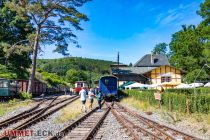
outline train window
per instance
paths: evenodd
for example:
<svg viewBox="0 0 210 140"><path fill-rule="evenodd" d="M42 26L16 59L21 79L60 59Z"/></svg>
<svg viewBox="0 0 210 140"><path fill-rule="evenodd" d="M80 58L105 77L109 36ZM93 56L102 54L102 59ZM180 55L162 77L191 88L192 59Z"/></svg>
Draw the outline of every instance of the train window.
<svg viewBox="0 0 210 140"><path fill-rule="evenodd" d="M6 81L0 81L0 88L3 88L8 87L8 82Z"/></svg>
<svg viewBox="0 0 210 140"><path fill-rule="evenodd" d="M108 85L109 81L108 79L105 79L105 85Z"/></svg>
<svg viewBox="0 0 210 140"><path fill-rule="evenodd" d="M77 83L77 87L83 87L83 84L81 83Z"/></svg>

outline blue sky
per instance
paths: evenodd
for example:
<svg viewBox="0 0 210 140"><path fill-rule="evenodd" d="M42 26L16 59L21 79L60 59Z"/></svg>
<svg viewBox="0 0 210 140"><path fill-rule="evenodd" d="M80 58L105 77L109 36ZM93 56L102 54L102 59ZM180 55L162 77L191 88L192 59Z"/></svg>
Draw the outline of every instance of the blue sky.
<svg viewBox="0 0 210 140"><path fill-rule="evenodd" d="M164 42L169 43L171 39L171 35L177 31L181 29L181 25L185 24L187 25L194 24L196 25L202 20L200 16L196 14L196 10L198 10L200 4L203 0L156 0L93 0L87 3L82 7L81 6L80 11L84 13L88 16L90 20L80 25L85 29L76 33L77 34L79 43L83 48L77 48L70 44L69 45L69 53L73 56L109 60L116 61L118 50L120 53L120 62L127 64L131 62L134 63L139 59L145 54L150 53L154 47L157 43ZM39 58L59 58L64 57L56 53L52 53L52 51L55 47L52 45L50 46L43 46L45 52L40 54Z"/></svg>

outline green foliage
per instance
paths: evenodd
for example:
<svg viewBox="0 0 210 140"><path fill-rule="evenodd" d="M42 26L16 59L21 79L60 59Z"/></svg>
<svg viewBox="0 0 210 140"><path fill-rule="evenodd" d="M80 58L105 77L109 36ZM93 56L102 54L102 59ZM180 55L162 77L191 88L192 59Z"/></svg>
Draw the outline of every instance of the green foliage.
<svg viewBox="0 0 210 140"><path fill-rule="evenodd" d="M33 29L31 24L28 19L24 20L19 19L15 17L18 13L16 11L12 11L7 7L4 4L4 3L8 1L4 0L1 2L3 3L0 7L0 64L6 65L8 69L14 71L18 78L26 78L26 69L30 67L31 60L30 59L29 54L31 50L28 46L27 46L29 42L27 40L28 35L33 32ZM2 75L4 77L10 78L6 72L5 74L6 76Z"/></svg>
<svg viewBox="0 0 210 140"><path fill-rule="evenodd" d="M66 75L66 79L69 83L73 84L77 81L87 81L87 76L85 72L80 70L71 69L67 71Z"/></svg>
<svg viewBox="0 0 210 140"><path fill-rule="evenodd" d="M209 76L206 72L205 70L200 71L202 70L198 69L195 69L197 70L194 70L190 72L189 71L185 77L184 76L184 81L189 83L193 83L195 79L195 78L198 74L198 76L196 80L200 79L198 80L203 81L207 81L209 77Z"/></svg>
<svg viewBox="0 0 210 140"><path fill-rule="evenodd" d="M86 71L90 71L94 73L97 73L102 75L109 74L110 72L110 64L111 64L115 63L111 61L98 60L85 58L77 57L68 57L70 58L52 59L41 59L37 61L37 67L42 70L47 72L54 73L55 73L61 76L65 76L67 71L71 69Z"/></svg>
<svg viewBox="0 0 210 140"><path fill-rule="evenodd" d="M162 94L161 95L162 103L162 107L163 107L168 110L173 111L186 112L186 108L187 104L189 107L189 111L192 113L196 113L194 112L201 113L206 113L206 114L210 113L210 89L204 88L202 89L198 89L198 90L200 94L193 94L192 90L190 88L189 90L183 89L173 89L167 90ZM155 100L154 96L154 92L147 91L127 90L123 92L125 93L123 94L127 94L127 96L131 96L134 97L134 98L144 102L148 102L151 106L158 106L159 102L160 101ZM186 102L187 99L189 99L189 106ZM187 93L188 94L183 94L183 93Z"/></svg>
<svg viewBox="0 0 210 140"><path fill-rule="evenodd" d="M167 44L163 42L163 43L156 44L156 46L154 48L152 52L154 53L152 54L162 54L166 55L167 51L167 48L165 48L169 45Z"/></svg>
<svg viewBox="0 0 210 140"><path fill-rule="evenodd" d="M202 87L201 88L189 89L166 89L165 91L166 93L170 93L185 94L194 94L192 93L201 94L210 94L210 88L206 88Z"/></svg>
<svg viewBox="0 0 210 140"><path fill-rule="evenodd" d="M32 24L33 22L34 28L35 26L36 33L29 36L30 41L33 42L35 47L34 51L38 50L37 49L38 44L42 43L53 44L57 47L54 51L60 53L64 55L68 55L68 44L70 44L66 42L71 42L77 46L78 46L78 42L76 40L76 36L72 31L72 27L74 27L76 31L77 30L83 30L80 26L80 22L83 21L87 21L88 19L86 15L78 11L77 8L80 7L89 0L68 0L64 1L60 0L54 1L49 1L39 0L41 1L28 0L27 2L19 1L21 2L11 1L6 1L5 5L8 9L12 11L16 11L16 14L14 16L15 19L19 19L24 21L29 19Z"/></svg>
<svg viewBox="0 0 210 140"><path fill-rule="evenodd" d="M33 98L32 97L32 94L30 92L29 94L25 92L21 92L20 97L20 98L24 100L29 99Z"/></svg>
<svg viewBox="0 0 210 140"><path fill-rule="evenodd" d="M202 52L204 48L203 47L203 43L201 40L201 35L200 31L195 28L196 27L191 25L189 26L183 26L183 29L180 31L172 35L172 40L169 46L172 53L172 55L170 61L172 64L173 65L186 71L189 72L195 69L199 69L200 68L204 65L205 61L201 59L199 59L203 57Z"/></svg>
<svg viewBox="0 0 210 140"><path fill-rule="evenodd" d="M15 98L10 100L9 101L10 106L11 105L17 102L17 99Z"/></svg>
<svg viewBox="0 0 210 140"><path fill-rule="evenodd" d="M0 38L1 42L7 43L11 45L16 43L22 40L23 40L27 39L27 35L31 33L32 33L33 29L31 24L29 20L27 19L23 20L19 18L16 18L17 12L15 11L11 11L4 3L8 2L8 0L2 0L3 5L1 6L0 7ZM19 43L21 44L25 44L25 42L23 43Z"/></svg>
<svg viewBox="0 0 210 140"><path fill-rule="evenodd" d="M58 75L54 73L50 73L42 71L38 71L41 73L43 80L47 82L49 86L52 86L50 87L55 86L60 84L65 85L67 84L64 80L64 79L59 76Z"/></svg>
<svg viewBox="0 0 210 140"><path fill-rule="evenodd" d="M127 93L129 97L130 96L131 96L141 101L143 101L147 102L151 105L155 105L154 106L158 105L158 103L155 99L154 96L154 92L149 91L145 91L131 90L126 90L124 91L126 95Z"/></svg>
<svg viewBox="0 0 210 140"><path fill-rule="evenodd" d="M200 9L201 10L197 11L197 15L198 14L204 19L203 23L206 23L204 24L209 25L210 23L210 9L209 11L210 7L210 0L206 0L200 5Z"/></svg>
<svg viewBox="0 0 210 140"><path fill-rule="evenodd" d="M83 80L88 82L89 84L93 85L93 82L97 80L103 75L108 75L110 72L110 64L112 64L115 62L100 60L90 59L86 58L74 57L69 57L71 58L52 59L41 59L37 61L37 66L40 70L45 71L49 73L55 73L63 78L67 82L74 84L75 81Z"/></svg>
<svg viewBox="0 0 210 140"><path fill-rule="evenodd" d="M183 26L182 30L173 34L171 43L170 44L171 53L170 62L174 67L180 68L184 70L188 73L185 80L188 82L193 82L195 77L196 76L197 76L200 70L204 65L208 61L209 57L208 55L210 54L208 47L210 47L206 44L209 44L208 41L210 37L209 35L204 34L203 28L201 26L197 27L191 25L189 26ZM200 73L200 74L197 79L198 80L208 80L207 78L209 77L210 69L206 68ZM209 28L207 32L205 33L210 32Z"/></svg>
<svg viewBox="0 0 210 140"><path fill-rule="evenodd" d="M13 79L17 78L17 77L16 73L13 72L9 70L8 69L6 66L0 64L0 78Z"/></svg>

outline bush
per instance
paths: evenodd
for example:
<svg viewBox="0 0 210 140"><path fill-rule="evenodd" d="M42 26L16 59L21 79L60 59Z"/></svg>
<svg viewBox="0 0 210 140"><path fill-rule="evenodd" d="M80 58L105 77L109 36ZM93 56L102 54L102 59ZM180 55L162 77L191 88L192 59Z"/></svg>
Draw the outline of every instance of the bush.
<svg viewBox="0 0 210 140"><path fill-rule="evenodd" d="M166 91L165 93L161 94L161 99L162 107L170 111L177 111L191 113L197 112L200 113L206 113L206 114L210 113L210 94L206 94L208 90L205 90L208 88L201 88L197 90L200 93L198 94L193 94L193 89L188 90L178 89L180 90L175 89L171 89ZM131 90L127 90L123 92L128 96L131 96L139 100L144 102L148 102L151 106L155 106L159 105L159 103L154 97L154 92L150 91L143 91ZM186 94L180 94L182 93L188 93ZM205 94L203 93L204 91L205 93Z"/></svg>
<svg viewBox="0 0 210 140"><path fill-rule="evenodd" d="M30 92L29 94L25 92L21 92L20 97L20 98L24 100L27 99L31 99L32 98L32 94Z"/></svg>
<svg viewBox="0 0 210 140"><path fill-rule="evenodd" d="M166 89L165 91L166 93L170 93L185 94L195 94L193 93L200 94L210 94L210 88L200 87L202 88L197 88L193 89L195 88L191 89Z"/></svg>
<svg viewBox="0 0 210 140"><path fill-rule="evenodd" d="M17 99L13 98L15 99L9 100L9 104L13 104L17 102Z"/></svg>

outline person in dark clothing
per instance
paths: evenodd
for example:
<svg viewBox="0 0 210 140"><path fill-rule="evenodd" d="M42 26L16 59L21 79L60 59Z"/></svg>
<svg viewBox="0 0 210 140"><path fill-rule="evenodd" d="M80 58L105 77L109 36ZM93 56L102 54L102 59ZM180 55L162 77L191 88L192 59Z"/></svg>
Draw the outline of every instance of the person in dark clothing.
<svg viewBox="0 0 210 140"><path fill-rule="evenodd" d="M102 107L102 103L103 97L101 91L99 91L97 95L97 98L99 109L100 112Z"/></svg>

